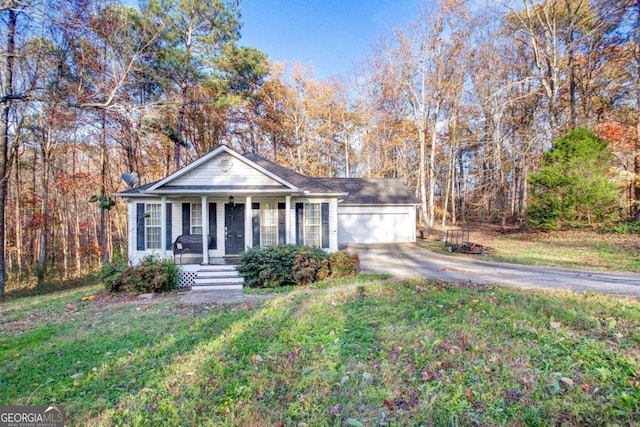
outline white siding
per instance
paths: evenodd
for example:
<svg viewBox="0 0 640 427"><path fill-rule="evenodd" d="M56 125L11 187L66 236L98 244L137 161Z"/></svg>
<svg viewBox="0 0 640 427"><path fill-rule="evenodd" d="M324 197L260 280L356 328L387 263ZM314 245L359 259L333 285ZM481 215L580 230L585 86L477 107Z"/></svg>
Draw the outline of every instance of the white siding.
<svg viewBox="0 0 640 427"><path fill-rule="evenodd" d="M160 258L164 257L168 258L172 258L172 251L162 249L153 249L137 250L137 230L138 226L144 227L144 220L139 225L137 222L137 203L152 203L161 204L160 198L133 198L128 200L128 260L131 265L137 265L145 256L152 255ZM176 219L175 202L167 199L167 203L173 203L172 210L172 234L176 234L173 225ZM163 219L162 233L165 233L165 220ZM175 240L175 236L171 241Z"/></svg>
<svg viewBox="0 0 640 427"><path fill-rule="evenodd" d="M182 200L179 201L175 200L167 200L172 204L171 213L171 243L175 242L178 236L182 235ZM173 256L173 251L170 255Z"/></svg>
<svg viewBox="0 0 640 427"><path fill-rule="evenodd" d="M291 202L291 208L289 214L290 222L291 226L289 230L289 236L290 240L294 245L296 242L296 210L295 212L296 203L329 203L329 246L328 251L333 252L338 250L338 206L336 198L298 198L292 197Z"/></svg>
<svg viewBox="0 0 640 427"><path fill-rule="evenodd" d="M170 182L169 185L202 185L231 186L235 185L242 186L278 185L284 188L282 184L245 163L234 157L227 154L221 154L191 171ZM220 166L231 161L231 168L226 171Z"/></svg>
<svg viewBox="0 0 640 427"><path fill-rule="evenodd" d="M136 247L136 222L135 218L136 206L135 200L129 199L127 204L128 206L127 228L128 232L128 256L129 264L133 265L137 264L137 258L134 262L135 251Z"/></svg>

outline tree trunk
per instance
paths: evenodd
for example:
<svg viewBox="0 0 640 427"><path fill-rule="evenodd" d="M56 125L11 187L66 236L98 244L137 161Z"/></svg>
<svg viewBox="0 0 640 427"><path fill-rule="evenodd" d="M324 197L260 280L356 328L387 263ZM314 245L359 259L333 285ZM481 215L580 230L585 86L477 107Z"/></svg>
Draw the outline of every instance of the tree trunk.
<svg viewBox="0 0 640 427"><path fill-rule="evenodd" d="M426 170L426 135L424 126L419 126L419 144L420 148L419 165L419 184L421 207L422 220L427 227L431 226L428 221L427 200Z"/></svg>
<svg viewBox="0 0 640 427"><path fill-rule="evenodd" d="M5 229L5 206L7 197L8 182L7 178L9 170L8 157L8 146L9 112L11 105L11 99L2 102L0 109L0 298L4 298L6 279L6 252ZM13 95L13 68L15 52L15 38L17 18L17 12L11 7L8 12L9 13L6 37L6 68L3 91L4 95Z"/></svg>
<svg viewBox="0 0 640 427"><path fill-rule="evenodd" d="M575 15L572 6L572 0L565 0L568 16L568 20L567 61L567 65L569 72L569 91L570 99L569 118L570 130L575 129L577 125L576 96L577 85L576 84L576 73L574 61L575 57L574 35Z"/></svg>
<svg viewBox="0 0 640 427"><path fill-rule="evenodd" d="M431 136L431 143L429 161L429 166L428 170L429 174L428 203L428 208L427 225L433 228L435 216L435 173L436 153L437 135L438 137L437 123L442 102L442 100L437 100L433 118L433 130Z"/></svg>
<svg viewBox="0 0 640 427"><path fill-rule="evenodd" d="M40 182L42 189L40 228L38 247L38 254L36 271L37 281L37 287L43 287L46 273L48 251L47 236L48 238L49 198L49 185L48 178L50 165L49 164L51 137L51 130L45 127L44 132L41 150L42 164L41 178Z"/></svg>
<svg viewBox="0 0 640 427"><path fill-rule="evenodd" d="M452 171L455 166L453 147L452 146L449 155L449 169L447 172L447 179L445 187L444 199L444 203L442 207L442 228L446 227L447 223L447 212L449 209L449 198L453 199L452 195L453 191L453 184ZM452 201L451 206L453 207L454 203Z"/></svg>
<svg viewBox="0 0 640 427"><path fill-rule="evenodd" d="M442 227L446 227L446 220L449 202L451 199L451 212L452 224L455 223L455 166L456 141L457 115L457 111L453 111L453 120L450 132L450 152L448 166L448 173L443 210L442 219Z"/></svg>
<svg viewBox="0 0 640 427"><path fill-rule="evenodd" d="M78 207L78 192L75 187L73 190L73 214L72 212L73 220L73 238L74 248L73 252L74 262L74 276L79 276L82 270L81 247L80 220L80 213ZM76 158L76 149L73 147L72 162L72 176L76 176L77 171Z"/></svg>
<svg viewBox="0 0 640 427"><path fill-rule="evenodd" d="M465 223L466 206L465 199L466 193L465 176L464 169L463 152L464 151L460 150L457 155L457 160L459 172L459 178L457 182L459 185L458 197L459 199L458 209L459 215L461 222Z"/></svg>
<svg viewBox="0 0 640 427"><path fill-rule="evenodd" d="M640 222L640 79L635 81L636 109L636 124L635 147L634 172L635 172L635 189L634 193L635 199L635 213L634 220ZM638 26L640 23L640 5L636 5L636 25L634 49L634 56L636 61L637 71L637 76L640 76L640 30L638 30Z"/></svg>
<svg viewBox="0 0 640 427"><path fill-rule="evenodd" d="M16 271L16 279L17 281L21 280L23 266L22 261L23 254L22 241L23 238L22 233L22 223L21 194L19 159L16 155L15 160L16 160L15 171L15 203L14 207L15 211L15 247L16 245L15 253L16 263L15 267Z"/></svg>
<svg viewBox="0 0 640 427"><path fill-rule="evenodd" d="M103 110L101 118L101 146L102 150L101 161L101 195L106 198L110 197L107 192L107 160L108 156L106 140L106 114ZM102 253L102 264L106 264L109 260L109 256L107 222L107 209L100 209L100 228L99 243Z"/></svg>
<svg viewBox="0 0 640 427"><path fill-rule="evenodd" d="M348 178L350 177L350 167L349 152L350 154L348 136L349 135L345 135L345 140L344 144L345 150L344 154L345 156L345 177Z"/></svg>

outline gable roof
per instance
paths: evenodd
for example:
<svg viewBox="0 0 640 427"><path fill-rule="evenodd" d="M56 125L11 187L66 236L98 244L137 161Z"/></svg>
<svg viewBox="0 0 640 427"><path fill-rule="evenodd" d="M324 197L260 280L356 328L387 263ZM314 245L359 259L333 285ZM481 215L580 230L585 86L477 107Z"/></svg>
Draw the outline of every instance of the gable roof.
<svg viewBox="0 0 640 427"><path fill-rule="evenodd" d="M338 193L342 195L343 191L326 184L322 183L322 179L315 178L311 178L279 165L271 161L252 153L248 153L243 156L274 174L283 178L297 187L303 190L316 194L331 194Z"/></svg>
<svg viewBox="0 0 640 427"><path fill-rule="evenodd" d="M144 196L151 196L152 194L145 193L150 187L159 182L160 181L154 181L149 183L148 183L135 187L129 188L125 190L115 193L116 196L131 196L135 195Z"/></svg>
<svg viewBox="0 0 640 427"><path fill-rule="evenodd" d="M408 205L420 204L414 193L399 179L381 178L320 178L319 181L334 188L339 189L349 194L343 199L343 204L352 205L358 204L367 205L402 204L410 204Z"/></svg>
<svg viewBox="0 0 640 427"><path fill-rule="evenodd" d="M296 189L295 186L278 176L266 170L250 160L245 156L243 156L231 149L225 145L220 145L220 146L198 159L182 168L165 178L155 183L148 188L149 193L159 189L164 186L168 186L172 182L203 165L223 153L230 155L242 162L246 163L250 166L286 187L290 189Z"/></svg>
<svg viewBox="0 0 640 427"><path fill-rule="evenodd" d="M194 194L231 191L266 192L277 189L272 186L258 185L242 185L236 184L232 187L218 187L211 185L171 185L172 182L211 160L222 153L227 153L273 179L282 185L282 189L300 194L336 196L342 198L341 204L352 205L415 205L419 203L415 195L400 179L372 178L312 178L299 173L252 153L241 155L225 146L221 146L211 152L165 178L116 193L117 196L140 196L153 197L170 192L182 192L186 194Z"/></svg>

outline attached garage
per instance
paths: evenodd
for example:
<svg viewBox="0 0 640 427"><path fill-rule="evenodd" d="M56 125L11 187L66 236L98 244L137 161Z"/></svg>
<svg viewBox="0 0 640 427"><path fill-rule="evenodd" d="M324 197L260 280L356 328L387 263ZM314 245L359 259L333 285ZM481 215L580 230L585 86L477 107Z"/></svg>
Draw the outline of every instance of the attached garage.
<svg viewBox="0 0 640 427"><path fill-rule="evenodd" d="M411 206L340 206L338 210L338 236L340 245L351 243L375 243L408 242L415 241L415 208Z"/></svg>
<svg viewBox="0 0 640 427"><path fill-rule="evenodd" d="M340 246L350 243L385 243L414 242L416 238L416 207L419 202L409 189L400 180L392 179L377 179L352 178L348 179L320 179L325 184L348 193L346 197L338 202L338 242Z"/></svg>

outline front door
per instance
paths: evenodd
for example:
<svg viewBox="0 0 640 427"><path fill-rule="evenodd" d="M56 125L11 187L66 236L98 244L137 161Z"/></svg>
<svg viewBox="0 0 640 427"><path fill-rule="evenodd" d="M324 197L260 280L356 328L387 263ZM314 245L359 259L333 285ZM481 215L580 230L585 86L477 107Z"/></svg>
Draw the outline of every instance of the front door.
<svg viewBox="0 0 640 427"><path fill-rule="evenodd" d="M225 204L225 255L236 255L243 251L245 246L244 229L244 204Z"/></svg>

